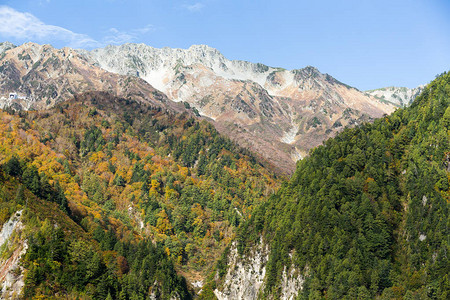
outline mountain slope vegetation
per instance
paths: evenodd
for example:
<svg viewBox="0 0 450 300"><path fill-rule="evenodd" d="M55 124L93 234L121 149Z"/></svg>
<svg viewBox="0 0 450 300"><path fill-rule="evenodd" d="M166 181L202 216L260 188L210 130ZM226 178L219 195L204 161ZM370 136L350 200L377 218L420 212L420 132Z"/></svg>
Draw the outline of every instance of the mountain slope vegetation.
<svg viewBox="0 0 450 300"><path fill-rule="evenodd" d="M221 135L206 121L199 122L186 114L172 114L160 108L99 92L78 95L74 100L61 103L51 110L10 113L0 111L0 163L6 165L11 161L17 160L31 171L21 169L11 175L24 176L35 185L35 191L38 197L43 177L64 196L58 203L91 239L96 240L101 251L116 251L123 242L134 251L141 245L147 251L159 253L147 244L156 243L175 264L177 270L191 281L201 280L225 247L234 236L235 229L251 214L253 207L278 188L280 179L265 168L248 152ZM120 287L113 290L119 293Z"/></svg>
<svg viewBox="0 0 450 300"><path fill-rule="evenodd" d="M284 267L300 269L306 280L299 294L299 299L448 299L450 291L449 237L450 167L450 74L444 73L426 87L409 108L398 110L390 116L345 131L313 150L310 155L298 163L296 171L290 181L283 184L280 190L254 212L251 219L243 225L237 237L238 251L242 254L246 253L258 244L261 231L264 240L270 247L263 294L279 296L281 277Z"/></svg>
<svg viewBox="0 0 450 300"><path fill-rule="evenodd" d="M21 162L14 157L5 163L0 171L0 201L2 224L12 215L12 219L19 219L21 225L16 227L11 236L1 247L1 263L2 271L7 270L12 258L21 257L20 265L9 271L16 278L22 273L23 291L3 290L2 298L36 298L55 299L68 297L74 299L81 296L93 299L104 299L108 297L116 299L138 299L149 295L168 300L172 295L181 299L190 299L190 295L184 278L177 275L172 262L161 246L156 246L147 240L142 240L134 243L118 241L111 230L97 230L94 236L89 235L82 227L69 218L70 211L67 206L67 200L59 185L50 183L45 175L31 175L36 172L35 166ZM106 242L112 245L112 250L107 250L102 245ZM2 272L2 281L6 278Z"/></svg>

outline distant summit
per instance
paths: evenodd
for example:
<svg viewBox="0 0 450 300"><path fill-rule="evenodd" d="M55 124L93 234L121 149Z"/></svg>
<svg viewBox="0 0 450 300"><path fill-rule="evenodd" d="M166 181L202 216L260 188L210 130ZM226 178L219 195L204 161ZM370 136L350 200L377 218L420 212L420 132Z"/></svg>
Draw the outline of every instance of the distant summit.
<svg viewBox="0 0 450 300"><path fill-rule="evenodd" d="M16 47L15 45L7 41L5 42L0 43L0 54L1 54L6 51L8 50Z"/></svg>
<svg viewBox="0 0 450 300"><path fill-rule="evenodd" d="M57 103L67 100L79 93L94 91L103 91L119 97L131 98L157 106L164 107L173 106L164 94L156 90L145 81L136 77L129 77L108 72L88 62L86 58L71 48L56 49L49 45L41 45L30 42L17 47L5 41L0 46L3 50L0 55L0 109L10 105L16 109L41 109L53 106ZM11 94L16 94L16 97L11 97Z"/></svg>
<svg viewBox="0 0 450 300"><path fill-rule="evenodd" d="M421 85L412 89L404 87L388 87L372 90L365 91L366 93L372 96L381 101L385 101L393 104L400 107L404 107L410 105L415 98L421 93L424 88L424 85Z"/></svg>

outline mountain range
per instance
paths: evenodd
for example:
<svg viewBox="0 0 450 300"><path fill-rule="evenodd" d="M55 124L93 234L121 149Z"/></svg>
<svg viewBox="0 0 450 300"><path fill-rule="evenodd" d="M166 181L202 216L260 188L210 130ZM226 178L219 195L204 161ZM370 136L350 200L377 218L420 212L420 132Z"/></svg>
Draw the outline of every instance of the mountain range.
<svg viewBox="0 0 450 300"><path fill-rule="evenodd" d="M92 50L55 49L48 45L40 45L29 43L17 47L3 43L0 64L3 79L0 84L0 91L4 96L3 102L8 103L8 93L16 92L24 98L14 101L26 109L49 107L77 93L88 91L107 91L121 97L131 97L179 111L183 108L181 102L197 115L207 118L223 133L244 147L251 149L263 159L271 163L278 172L288 174L293 171L297 160L307 155L308 151L346 127L372 120L393 111L396 106L392 103L380 100L340 82L329 75L320 73L315 67L308 67L291 71L243 61L232 61L227 59L217 50L204 45L193 46L188 49L155 48L141 44L128 44Z"/></svg>
<svg viewBox="0 0 450 300"><path fill-rule="evenodd" d="M164 93L173 101L185 101L198 110L201 115L211 118L221 132L231 137L243 146L249 148L274 164L279 170L290 173L294 168L296 160L307 155L308 151L346 126L367 121L393 111L394 106L384 103L340 82L329 75L320 73L316 68L308 66L302 69L288 71L282 68L273 68L260 63L252 63L244 61L228 60L218 50L204 45L195 45L187 49L155 48L142 44L126 44L119 46L109 46L105 48L81 52L95 64L106 70L116 73L139 76Z"/></svg>
<svg viewBox="0 0 450 300"><path fill-rule="evenodd" d="M105 71L91 64L75 50L68 48L56 49L48 45L40 45L33 43L29 43L16 47L9 43L3 43L0 49L4 50L0 54L0 92L2 96L2 106L11 105L18 109L42 109L54 106L55 104L69 99L78 93L89 91L105 91L121 97L127 97L157 106L173 110L183 110L176 107L183 107L170 102L165 95L154 88L146 82L136 77L123 76ZM10 93L17 94L11 100Z"/></svg>

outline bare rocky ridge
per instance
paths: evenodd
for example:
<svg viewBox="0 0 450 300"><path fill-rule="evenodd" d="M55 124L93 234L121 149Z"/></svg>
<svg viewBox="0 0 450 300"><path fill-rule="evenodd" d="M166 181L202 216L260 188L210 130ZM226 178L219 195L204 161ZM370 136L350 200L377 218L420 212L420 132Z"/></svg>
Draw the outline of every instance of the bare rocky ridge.
<svg viewBox="0 0 450 300"><path fill-rule="evenodd" d="M422 91L424 89L424 85L421 85L412 89L404 87L389 87L366 91L365 93L381 101L385 101L386 102L391 103L397 106L402 107L408 106Z"/></svg>
<svg viewBox="0 0 450 300"><path fill-rule="evenodd" d="M232 243L228 257L228 265L227 272L221 280L219 286L214 292L215 296L220 300L249 299L263 299L266 276L266 266L269 259L269 255L270 251L268 245L261 240L258 245L253 248L247 255L240 256L237 251L236 242ZM304 277L292 264L288 271L285 266L280 281L280 292L278 300L291 300L295 298L303 286L304 281ZM275 299L271 294L268 299Z"/></svg>
<svg viewBox="0 0 450 300"><path fill-rule="evenodd" d="M4 52L8 50L16 47L15 45L9 42L3 42L1 43L0 44L0 58L3 53Z"/></svg>
<svg viewBox="0 0 450 300"><path fill-rule="evenodd" d="M140 78L111 73L93 65L77 52L71 48L56 49L48 45L40 45L33 43L27 43L20 46L14 47L4 42L0 48L4 51L0 55L0 108L7 106L12 106L17 109L42 109L52 106L57 103L72 98L75 94L91 91L104 91L116 96L134 99L152 104L156 106L174 109L183 107L173 103L162 93Z"/></svg>
<svg viewBox="0 0 450 300"><path fill-rule="evenodd" d="M277 166L279 170L288 173L293 171L296 160L306 155L308 151L347 126L355 125L393 111L395 106L390 103L380 101L340 82L329 75L320 73L315 67L309 67L291 71L243 61L234 61L226 59L218 50L204 45L195 45L187 49L155 48L142 44L127 44L119 46L111 46L91 51L79 51L91 62L110 72L139 76L165 93L173 101L186 101L203 115L213 119L217 128L245 147L249 148Z"/></svg>

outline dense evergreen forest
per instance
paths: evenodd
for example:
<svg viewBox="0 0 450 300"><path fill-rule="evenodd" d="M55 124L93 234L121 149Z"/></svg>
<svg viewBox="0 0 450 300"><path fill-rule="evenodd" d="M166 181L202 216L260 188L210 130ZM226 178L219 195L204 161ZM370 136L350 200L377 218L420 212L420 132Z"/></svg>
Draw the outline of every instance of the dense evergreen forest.
<svg viewBox="0 0 450 300"><path fill-rule="evenodd" d="M86 236L84 241L76 240L60 228L61 224L47 220L38 211L34 212L39 221L34 216L24 222L36 230L22 236L30 242L24 261L26 296L77 295L88 296L94 299L104 299L109 295L114 299L145 299L150 295L190 297L185 282L174 270L193 281L200 279L212 269L223 248L233 239L235 230L251 213L253 207L278 188L280 180L249 153L218 133L210 123L194 119L188 113L176 115L129 99L116 98L104 93L90 93L77 96L74 100L62 103L50 110L24 112L0 111L0 161L6 182L12 182L15 190L23 190L34 195L28 202L41 201L52 203L59 214L65 214ZM3 222L24 203L24 198L13 191L6 191Z"/></svg>
<svg viewBox="0 0 450 300"><path fill-rule="evenodd" d="M284 266L298 269L307 278L298 299L450 299L449 233L450 171L450 74L444 73L436 78L409 107L377 120L373 123L346 130L312 151L309 156L298 162L297 169L289 182L284 183L278 192L256 209L249 221L242 225L237 237L240 254L248 252L259 240L262 231L264 242L269 244L271 250L266 272L265 295L279 296L279 286Z"/></svg>

